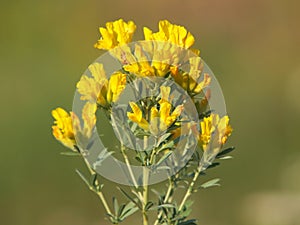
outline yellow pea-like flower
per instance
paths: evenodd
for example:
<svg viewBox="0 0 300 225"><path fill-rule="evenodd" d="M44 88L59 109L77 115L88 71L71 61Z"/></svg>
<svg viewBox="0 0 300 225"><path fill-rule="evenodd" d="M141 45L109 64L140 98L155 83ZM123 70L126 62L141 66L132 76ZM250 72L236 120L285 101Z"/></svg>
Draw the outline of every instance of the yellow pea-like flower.
<svg viewBox="0 0 300 225"><path fill-rule="evenodd" d="M91 137L92 133L93 130L96 124L96 116L95 114L97 109L97 105L94 103L87 102L84 106L82 110L83 128L81 131L84 137L89 138Z"/></svg>
<svg viewBox="0 0 300 225"><path fill-rule="evenodd" d="M112 102L116 102L119 98L126 86L126 74L124 74L120 72L116 72L110 77L109 82L107 96L107 100L109 103Z"/></svg>
<svg viewBox="0 0 300 225"><path fill-rule="evenodd" d="M151 107L150 112L150 118L146 119L142 116L144 116L142 111L136 103L130 102L130 106L133 111L127 113L128 118L133 122L137 123L138 126L146 131L150 131L153 135L157 135L167 130L177 119L181 114L183 110L183 105L178 106L172 111L172 106L170 102L170 91L171 91L170 87L162 86L160 88L160 100L158 101L159 107L155 106Z"/></svg>
<svg viewBox="0 0 300 225"><path fill-rule="evenodd" d="M82 112L83 126L81 126L80 120L74 112L67 113L64 109L60 108L56 108L55 110L52 110L52 115L55 120L52 129L53 136L60 142L67 147L74 151L78 150L74 147L77 145L76 142L75 137L78 133L82 135L79 137L84 137L85 139L89 139L96 124L96 118L95 114L97 109L96 103L87 102L83 107Z"/></svg>
<svg viewBox="0 0 300 225"><path fill-rule="evenodd" d="M91 65L90 64L89 69L93 77L89 77L85 75L81 77L80 81L77 84L77 89L81 96L80 100L87 100L91 102L96 102L100 105L104 107L108 106L111 102L116 102L124 89L126 85L126 74L119 72L113 73L108 81L105 71L102 64L98 63L95 63Z"/></svg>
<svg viewBox="0 0 300 225"><path fill-rule="evenodd" d="M159 31L155 33L152 32L149 28L145 27L144 28L144 32L145 40L149 40L164 41L170 42L184 48L189 48L194 44L195 40L193 35L189 32L182 26L172 24L168 21L167 20L163 20L159 22Z"/></svg>
<svg viewBox="0 0 300 225"><path fill-rule="evenodd" d="M203 148L203 150L207 150L207 148L208 144L212 142L212 138L216 138L218 144L223 145L226 143L227 139L231 134L232 132L232 128L229 124L229 118L227 115L221 118L220 118L218 114L212 114L208 117L205 117L200 123L201 131L199 135L199 141Z"/></svg>
<svg viewBox="0 0 300 225"><path fill-rule="evenodd" d="M189 59L190 70L187 72L179 71L179 69L175 67L171 67L171 74L177 84L178 84L185 90L189 93L192 94L198 94L202 92L205 87L209 86L209 85L211 81L211 77L206 73L204 73L203 78L200 82L201 73L203 69L203 64L200 57L193 57Z"/></svg>
<svg viewBox="0 0 300 225"><path fill-rule="evenodd" d="M109 50L114 48L131 42L134 33L136 29L136 26L133 21L125 22L121 19L118 20L113 22L110 22L106 23L106 28L100 27L99 30L101 37L94 46L96 48L100 49Z"/></svg>
<svg viewBox="0 0 300 225"><path fill-rule="evenodd" d="M55 120L52 129L53 136L60 142L67 147L75 151L74 145L75 146L76 145L75 134L73 128L71 115L63 109L61 108L57 108L54 110L52 110L52 115Z"/></svg>
<svg viewBox="0 0 300 225"><path fill-rule="evenodd" d="M85 75L82 76L80 80L77 84L77 89L78 91L81 95L81 100L87 100L92 102L96 102L102 106L106 106L107 105L106 98L108 86L108 81L102 64L98 63L93 63L87 68L91 71L92 77L89 77Z"/></svg>
<svg viewBox="0 0 300 225"><path fill-rule="evenodd" d="M145 118L143 118L143 114L142 111L137 104L133 102L129 102L131 108L133 112L127 112L127 115L130 120L136 123L137 123L137 125L146 131L150 130L149 129L149 124Z"/></svg>

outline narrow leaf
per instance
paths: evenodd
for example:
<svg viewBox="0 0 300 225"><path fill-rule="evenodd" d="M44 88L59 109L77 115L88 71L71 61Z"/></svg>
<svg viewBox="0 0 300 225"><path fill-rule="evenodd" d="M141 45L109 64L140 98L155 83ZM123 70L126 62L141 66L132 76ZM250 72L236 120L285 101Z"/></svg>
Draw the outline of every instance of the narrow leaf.
<svg viewBox="0 0 300 225"><path fill-rule="evenodd" d="M219 153L217 154L216 158L220 158L231 152L236 148L232 146L233 147L226 148L228 149L223 150Z"/></svg>
<svg viewBox="0 0 300 225"><path fill-rule="evenodd" d="M92 188L92 186L91 186L89 181L88 180L80 171L76 169L76 172L80 177L86 184L91 190Z"/></svg>
<svg viewBox="0 0 300 225"><path fill-rule="evenodd" d="M59 154L63 155L68 156L81 156L81 154L77 152L62 152Z"/></svg>
<svg viewBox="0 0 300 225"><path fill-rule="evenodd" d="M209 181L208 181L201 185L202 188L207 188L215 186L220 186L220 184L218 182L221 180L218 178L214 178L216 179L213 179Z"/></svg>

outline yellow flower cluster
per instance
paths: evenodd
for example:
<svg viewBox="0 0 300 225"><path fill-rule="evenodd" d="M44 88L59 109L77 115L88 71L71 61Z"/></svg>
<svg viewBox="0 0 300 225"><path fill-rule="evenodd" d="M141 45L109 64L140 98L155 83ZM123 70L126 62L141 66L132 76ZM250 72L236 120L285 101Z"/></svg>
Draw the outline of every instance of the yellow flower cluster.
<svg viewBox="0 0 300 225"><path fill-rule="evenodd" d="M141 128L146 131L150 131L152 135L157 135L167 130L177 119L181 114L183 110L183 106L181 105L177 106L171 113L172 106L169 99L170 91L170 87L160 86L160 92L161 98L159 102L159 106L155 106L151 107L150 114L150 118L145 119L145 115L143 115L143 112L136 103L130 101L130 106L133 112L128 112L127 115L130 120L135 123Z"/></svg>
<svg viewBox="0 0 300 225"><path fill-rule="evenodd" d="M127 23L120 19L116 21L107 23L105 28L100 27L100 31L102 38L95 44L95 48L111 50L110 53L120 60L124 64L123 69L128 72L142 77L149 76L158 76L163 77L171 71L175 71L179 63L179 52L182 52L181 48L190 50L197 55L201 54L199 50L189 49L194 43L195 37L182 26L171 24L169 21L165 20L159 22L159 31L155 33L148 28L144 26L144 36L146 41L157 41L155 42L143 43L142 46L136 45L132 53L130 48L124 44L129 43L131 40L136 27L136 26L131 20ZM147 53L152 52L154 53L149 57L144 52L145 49ZM194 64L196 65L191 67L202 66L198 64ZM176 73L177 77L182 73ZM188 76L187 73L181 76ZM194 80L195 83L198 80Z"/></svg>
<svg viewBox="0 0 300 225"><path fill-rule="evenodd" d="M205 151L207 148L208 144L212 142L212 138L217 140L217 144L219 145L223 145L226 143L227 139L231 134L232 132L232 128L229 124L229 117L227 116L220 118L218 114L211 114L209 117L205 117L200 123L201 131L199 135L199 141Z"/></svg>
<svg viewBox="0 0 300 225"><path fill-rule="evenodd" d="M64 145L76 152L76 143L75 136L79 134L86 138L90 138L96 123L96 118L95 113L97 108L96 104L91 103L87 102L83 108L82 113L83 123L84 123L82 127L79 119L73 111L69 113L60 107L52 110L52 115L55 120L52 129L53 136Z"/></svg>
<svg viewBox="0 0 300 225"><path fill-rule="evenodd" d="M94 46L99 49L109 50L110 54L121 62L122 69L112 74L108 80L103 65L99 63L94 63L88 67L91 76L83 75L77 85L77 89L80 94L80 99L87 101L82 112L82 117L84 123L82 127L78 118L74 113L68 113L61 108L51 111L54 119L53 133L54 137L72 150L76 144L75 137L78 131L86 137L90 137L96 122L95 113L98 105L108 110L112 103L117 102L125 88L127 83L134 77L150 77L154 76L159 77L169 78L174 81L189 94L192 99L210 85L211 77L205 73L201 76L204 64L199 55L201 51L191 48L195 41L195 37L182 26L172 24L166 20L160 21L158 25L158 31L154 32L145 26L144 31L145 42L139 43L131 46L125 45L131 42L136 26L133 21L126 22L121 19L116 21L106 23L106 27L99 27L101 37ZM139 103L129 102L132 112L127 113L129 120L135 123L144 130L156 136L164 132L173 124L177 121L183 110L183 104L174 108L171 103L170 95L171 87L161 86L160 91L160 100L146 113ZM205 117L200 123L201 131L197 133L200 142L205 150L211 141L212 134L217 135L219 144L223 145L232 131L228 116L220 117L212 113L209 117ZM174 135L179 135L179 129L174 129ZM182 65L187 65L187 71L183 71ZM190 129L194 129L192 124Z"/></svg>
<svg viewBox="0 0 300 225"><path fill-rule="evenodd" d="M126 75L118 71L111 75L109 81L107 78L102 64L98 63L95 63L89 66L89 70L93 77L89 77L86 75L82 76L80 80L77 84L77 89L81 96L81 100L87 100L93 102L97 102L97 104L106 107L111 103L117 101L122 92L125 88L126 84Z"/></svg>

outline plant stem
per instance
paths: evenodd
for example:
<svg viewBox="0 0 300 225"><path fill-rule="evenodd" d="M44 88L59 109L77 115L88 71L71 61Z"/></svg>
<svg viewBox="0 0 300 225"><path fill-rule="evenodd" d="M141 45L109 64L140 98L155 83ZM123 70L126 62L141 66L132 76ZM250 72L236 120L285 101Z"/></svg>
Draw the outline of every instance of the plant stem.
<svg viewBox="0 0 300 225"><path fill-rule="evenodd" d="M148 217L146 209L146 206L148 202L148 192L149 174L149 169L147 167L146 162L144 166L143 167L143 212L142 210L143 216L143 225L148 225ZM144 136L144 149L148 148L147 147L148 141L148 137L146 136Z"/></svg>
<svg viewBox="0 0 300 225"><path fill-rule="evenodd" d="M135 177L131 168L129 160L127 155L125 151L125 148L122 144L121 147L121 151L126 164L128 170L133 183L135 188L137 189L138 187L138 185L136 181Z"/></svg>
<svg viewBox="0 0 300 225"><path fill-rule="evenodd" d="M100 199L104 208L106 211L106 213L112 215L111 211L105 198L102 191L100 190L97 191L93 190L97 195ZM96 173L90 166L86 158L83 156L84 161L91 175L95 175ZM99 185L99 183L97 179L95 182L96 185Z"/></svg>
<svg viewBox="0 0 300 225"><path fill-rule="evenodd" d="M203 167L203 165L201 161L200 161L197 168L193 178L189 186L185 195L184 196L178 209L178 211L181 211L183 208L185 203L192 193L194 186L197 180L197 179L202 171Z"/></svg>
<svg viewBox="0 0 300 225"><path fill-rule="evenodd" d="M167 192L162 203L162 204L166 204L168 202L174 187L174 184L171 178L169 178L169 185L167 191ZM160 211L160 213L158 215L156 220L155 221L154 225L157 225L158 224L160 219L161 219L163 212L164 211Z"/></svg>

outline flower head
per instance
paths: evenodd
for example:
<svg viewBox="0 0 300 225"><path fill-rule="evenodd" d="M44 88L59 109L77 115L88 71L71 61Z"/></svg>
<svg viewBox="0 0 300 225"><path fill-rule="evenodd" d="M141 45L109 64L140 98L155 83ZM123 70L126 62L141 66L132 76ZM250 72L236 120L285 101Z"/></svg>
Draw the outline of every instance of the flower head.
<svg viewBox="0 0 300 225"><path fill-rule="evenodd" d="M203 69L203 62L202 62L200 57L192 57L189 59L189 63L190 67L189 72L180 71L177 67L172 67L171 70L171 74L176 83L178 84L189 93L193 95L198 94L203 91L203 89L209 85L211 81L211 77L206 73L204 73L203 78L204 79L200 81L201 75L201 73Z"/></svg>
<svg viewBox="0 0 300 225"><path fill-rule="evenodd" d="M52 110L52 115L55 120L52 129L53 136L64 145L69 148L73 150L75 150L74 146L76 145L75 136L75 134L73 128L71 115L63 109L61 108L57 108L54 110Z"/></svg>
<svg viewBox="0 0 300 225"><path fill-rule="evenodd" d="M83 106L82 112L83 126L81 126L80 120L74 112L67 113L64 109L60 108L56 108L55 110L52 110L52 115L55 119L54 124L52 127L52 132L54 137L60 142L67 147L76 152L77 141L76 143L75 137L80 134L80 137L87 139L89 139L96 124L96 118L95 114L97 107L95 103L88 102Z"/></svg>
<svg viewBox="0 0 300 225"><path fill-rule="evenodd" d="M226 143L227 139L231 134L232 132L232 128L229 124L229 117L227 116L220 118L218 114L211 114L210 116L206 117L200 122L200 126L201 130L199 136L199 141L203 148L203 150L207 150L208 145L212 142L216 140L218 144L219 145L223 145Z"/></svg>
<svg viewBox="0 0 300 225"><path fill-rule="evenodd" d="M110 102L116 102L119 98L121 94L125 88L126 84L126 74L124 74L120 72L117 72L110 76L109 82L107 96L107 101Z"/></svg>
<svg viewBox="0 0 300 225"><path fill-rule="evenodd" d="M80 99L83 100L87 100L91 102L96 102L100 105L104 107L108 106L111 102L116 102L124 89L126 85L126 75L120 72L116 72L112 74L109 80L107 78L102 64L98 63L95 63L91 65L90 64L89 69L93 77L89 77L85 75L81 77L81 80L77 84L78 92L82 95Z"/></svg>
<svg viewBox="0 0 300 225"><path fill-rule="evenodd" d="M151 107L150 112L150 118L144 118L143 112L137 104L133 102L130 102L130 106L133 111L127 113L128 118L133 122L134 122L141 128L146 131L150 131L153 135L157 135L167 130L177 119L181 114L183 110L183 105L177 106L172 112L172 107L169 96L170 92L170 87L161 86L161 98L157 106Z"/></svg>
<svg viewBox="0 0 300 225"><path fill-rule="evenodd" d="M98 63L93 63L93 64L88 67L88 68L92 75L92 77L88 77L87 75L83 75L77 85L78 92L82 95L80 99L83 100L87 100L93 102L97 101L98 104L105 106L107 103L105 97L107 93L108 85L108 81L102 64Z"/></svg>
<svg viewBox="0 0 300 225"><path fill-rule="evenodd" d="M175 25L166 20L163 20L159 22L159 31L155 33L152 32L149 28L145 27L144 28L144 32L145 40L150 40L165 41L170 42L184 48L188 48L192 46L193 45L195 40L192 34L186 30L183 26Z"/></svg>
<svg viewBox="0 0 300 225"><path fill-rule="evenodd" d="M121 19L118 20L113 22L110 22L106 23L106 28L100 27L99 29L101 36L101 37L94 46L96 48L100 49L109 50L127 43L131 42L132 38L133 35L136 29L136 26L133 21L129 21L128 23L125 22Z"/></svg>

